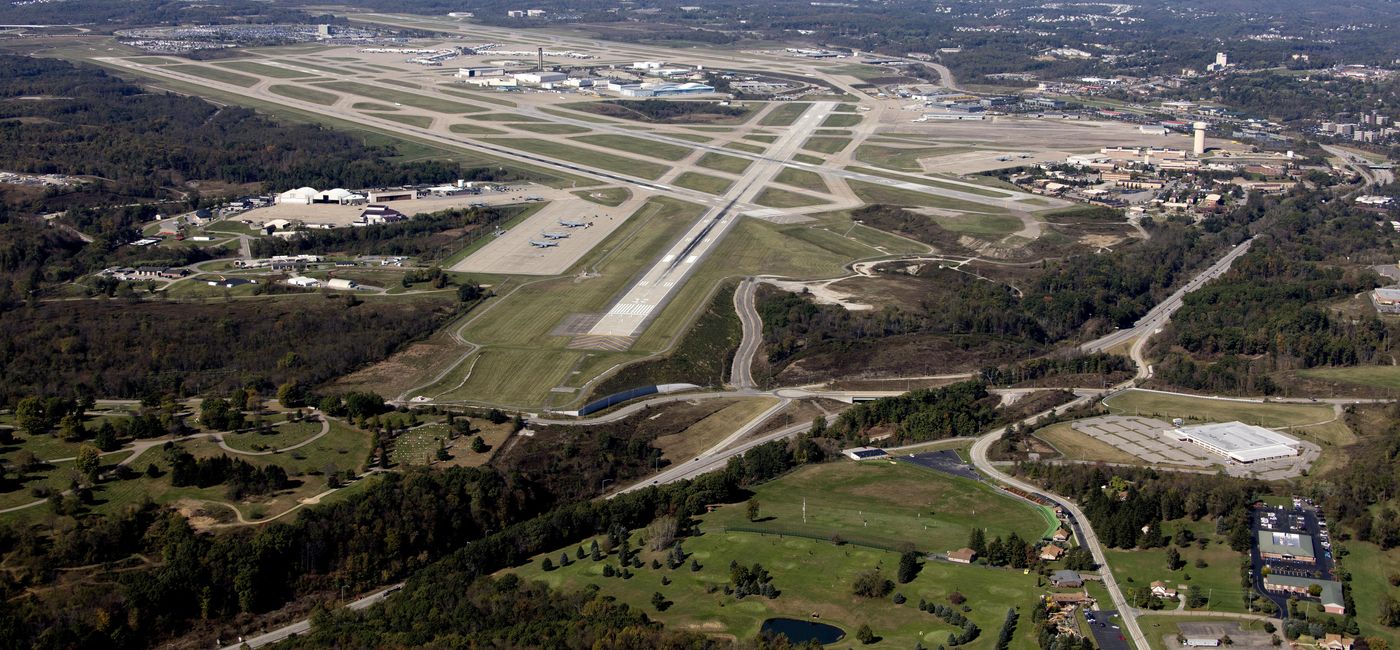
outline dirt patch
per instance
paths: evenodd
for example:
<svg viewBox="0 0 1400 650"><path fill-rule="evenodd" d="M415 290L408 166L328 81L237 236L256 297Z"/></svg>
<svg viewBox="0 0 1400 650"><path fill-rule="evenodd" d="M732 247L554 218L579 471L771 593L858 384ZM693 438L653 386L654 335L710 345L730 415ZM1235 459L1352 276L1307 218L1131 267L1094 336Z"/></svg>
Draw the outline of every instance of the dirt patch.
<svg viewBox="0 0 1400 650"><path fill-rule="evenodd" d="M333 387L338 390L372 390L384 396L396 396L420 383L428 370L456 359L456 347L440 342L426 341L411 344L403 350L378 363L356 371L334 382Z"/></svg>
<svg viewBox="0 0 1400 650"><path fill-rule="evenodd" d="M195 499L181 499L171 505L181 516L186 518L192 528L201 532L213 529L216 525L229 523L235 520L234 512L226 506L211 504Z"/></svg>

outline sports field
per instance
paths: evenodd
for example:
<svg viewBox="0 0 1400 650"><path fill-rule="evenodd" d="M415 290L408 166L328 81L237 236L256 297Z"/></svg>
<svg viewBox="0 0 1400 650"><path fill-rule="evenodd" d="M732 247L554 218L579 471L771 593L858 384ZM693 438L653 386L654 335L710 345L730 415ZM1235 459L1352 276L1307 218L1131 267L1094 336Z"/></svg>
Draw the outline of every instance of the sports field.
<svg viewBox="0 0 1400 650"><path fill-rule="evenodd" d="M820 516L844 529L862 530L872 539L892 529L876 527L876 521L908 520L895 539L910 536L926 541L924 523L940 538L965 543L971 519L955 513L953 507L931 508L922 499L947 498L964 509L982 507L987 519L1041 533L1040 517L1031 508L1006 498L984 493L983 486L915 468L884 463L858 464L841 462L805 467L756 489L761 520L774 515L775 520L749 524L743 503L728 505L701 517L701 535L682 539L682 548L700 567L693 572L688 561L677 569L651 569L652 558L664 559L665 553L648 549L644 531L636 531L631 541L644 565L629 578L603 576L604 564L618 565L616 553L599 562L578 558L575 543L537 558L512 572L567 589L582 589L590 584L672 627L748 639L755 637L762 621L770 616L813 617L844 629L851 644L856 628L867 623L880 639L870 647L907 649L919 642L930 649L945 644L953 628L934 616L918 611L919 599L948 604L948 595L956 590L967 598L968 616L983 631L972 647L990 647L1009 607L1020 608L1024 616L1009 647L1018 650L1037 648L1027 612L1044 589L1037 586L1038 577L1017 571L926 561L914 581L894 588L908 600L902 605L893 605L888 598L864 599L851 594L851 584L857 573L875 567L892 580L899 554L852 544L837 546L827 540L723 530L729 521L757 527L800 518L801 497L808 498L809 520ZM728 582L730 561L760 564L772 574L778 598L751 596L741 599L708 590ZM541 561L545 556L558 566L561 553L567 553L570 565L544 572ZM660 612L649 601L657 591L673 604ZM1007 501L1007 509L994 515L985 509L991 500ZM580 540L585 550L591 540Z"/></svg>

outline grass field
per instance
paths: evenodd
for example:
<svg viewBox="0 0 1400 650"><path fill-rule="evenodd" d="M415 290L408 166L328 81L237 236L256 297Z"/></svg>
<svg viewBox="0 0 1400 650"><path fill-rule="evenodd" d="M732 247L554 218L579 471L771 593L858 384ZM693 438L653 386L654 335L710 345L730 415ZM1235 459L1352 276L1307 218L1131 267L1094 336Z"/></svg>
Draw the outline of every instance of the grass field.
<svg viewBox="0 0 1400 650"><path fill-rule="evenodd" d="M836 546L828 541L723 530L727 522L738 520L746 526L770 525L789 517L800 519L801 497L808 497L809 521L819 512L834 516L833 503L850 506L841 527L879 534L859 522L877 518L908 519L919 532L913 536L927 542L922 529L957 531L959 547L967 540L965 524L925 510L922 499L942 497L983 509L988 498L1006 501L1010 508L999 521L1026 522L1029 530L1040 528L1037 514L1015 501L982 493L982 486L910 467L885 464L858 465L844 462L802 469L756 489L761 518L776 514L777 521L751 524L744 519L743 504L725 506L702 517L701 536L683 539L683 548L702 568L650 569L650 559L664 555L646 548L641 531L634 536L634 547L641 546L644 569L635 569L631 579L602 577L603 562L575 559L575 544L544 555L557 563L561 552L568 552L572 564L545 573L538 558L513 572L571 590L596 584L608 595L639 608L670 627L754 639L763 620L773 615L806 619L817 613L822 622L843 628L851 641L860 624L869 624L880 639L872 648L911 648L918 641L931 648L944 644L952 627L916 608L919 599L945 603L950 593L957 590L967 598L968 617L983 629L975 648L991 643L1009 607L1021 608L1023 621L1009 647L1019 650L1036 648L1026 612L1038 595L1037 578L1019 572L927 561L914 581L894 588L909 600L903 605L893 605L889 599L862 599L851 594L850 585L858 571L877 567L891 578L899 554L852 545ZM781 593L775 600L751 596L741 600L721 592L707 593L707 586L727 583L730 561L762 564L774 577L773 584ZM660 613L650 605L651 594L658 591L675 604ZM900 498L902 490L911 490L908 500ZM670 585L660 585L662 575L670 579Z"/></svg>
<svg viewBox="0 0 1400 650"><path fill-rule="evenodd" d="M803 189L823 193L830 193L828 186L817 173L792 167L785 167L773 178L776 182Z"/></svg>
<svg viewBox="0 0 1400 650"><path fill-rule="evenodd" d="M722 144L721 147L754 154L762 154L766 151L766 147L740 142L730 142Z"/></svg>
<svg viewBox="0 0 1400 650"><path fill-rule="evenodd" d="M268 87L269 92L282 96L323 105L332 105L341 98L334 94L313 89L309 87L284 84L275 84Z"/></svg>
<svg viewBox="0 0 1400 650"><path fill-rule="evenodd" d="M677 186L717 195L727 190L732 184L732 180L694 172L685 172L678 176L672 183Z"/></svg>
<svg viewBox="0 0 1400 650"><path fill-rule="evenodd" d="M658 178L669 170L667 166L642 160L586 149L548 140L529 138L490 138L492 143L523 151L538 154L579 164L592 166L623 174L654 180Z"/></svg>
<svg viewBox="0 0 1400 650"><path fill-rule="evenodd" d="M703 155L695 164L700 167L733 174L742 174L752 162L748 159L711 152Z"/></svg>
<svg viewBox="0 0 1400 650"><path fill-rule="evenodd" d="M842 128L855 126L862 121L862 116L857 114L843 113L835 113L830 115L822 122L821 127L826 128Z"/></svg>
<svg viewBox="0 0 1400 650"><path fill-rule="evenodd" d="M1180 584L1200 586L1212 600L1201 610L1235 612L1248 612L1243 598L1246 591L1240 584L1240 563L1246 556L1231 550L1224 536L1216 535L1213 522L1206 520L1195 522L1185 519L1168 521L1162 525L1163 536L1171 536L1184 527L1189 529L1198 537L1211 539L1204 551L1194 543L1184 547L1176 547L1185 565L1174 571L1167 570L1167 547L1147 549L1105 549L1106 558L1124 589L1147 586L1153 581L1161 580L1174 587ZM1199 559L1207 565L1202 569L1195 566Z"/></svg>
<svg viewBox="0 0 1400 650"><path fill-rule="evenodd" d="M761 118L758 124L762 126L790 126L810 107L811 103L799 102L795 102L777 105Z"/></svg>
<svg viewBox="0 0 1400 650"><path fill-rule="evenodd" d="M1356 367L1318 368L1298 371L1298 375L1307 378L1393 390L1400 389L1400 366L1360 366Z"/></svg>
<svg viewBox="0 0 1400 650"><path fill-rule="evenodd" d="M1131 390L1118 393L1103 402L1112 413L1119 414L1148 416L1169 421L1175 417L1191 421L1220 422L1236 420L1265 427L1283 427L1328 421L1334 418L1333 408L1328 404L1262 403L1194 397L1137 390Z"/></svg>
<svg viewBox="0 0 1400 650"><path fill-rule="evenodd" d="M828 154L832 154L840 152L851 143L851 138L847 137L837 137L815 136L810 138L800 147L805 150Z"/></svg>
<svg viewBox="0 0 1400 650"><path fill-rule="evenodd" d="M919 147L915 148L899 147L892 147L870 144L862 144L855 149L854 158L859 161L881 167L902 171L922 172L923 168L918 162L920 158L932 157L946 154L938 147Z"/></svg>
<svg viewBox="0 0 1400 650"><path fill-rule="evenodd" d="M269 450L278 450L301 443L320 432L321 426L319 422L298 422L282 424L272 427L270 434L251 432L226 434L222 436L225 444L234 449L251 452Z"/></svg>
<svg viewBox="0 0 1400 650"><path fill-rule="evenodd" d="M824 164L825 160L823 158L806 154L798 153L793 155L793 160L797 162L801 162L809 164L819 165Z"/></svg>
<svg viewBox="0 0 1400 650"><path fill-rule="evenodd" d="M454 133L473 135L499 135L507 132L501 130L470 123L457 123L449 126L449 130Z"/></svg>
<svg viewBox="0 0 1400 650"><path fill-rule="evenodd" d="M1356 618L1364 635L1384 637L1392 646L1400 641L1400 631L1383 626L1378 619L1381 596L1388 593L1392 598L1400 598L1400 590L1390 587L1387 577L1400 573L1400 555L1393 550L1386 552L1370 542L1350 541L1345 544L1346 554L1338 556L1344 567L1352 573L1352 593L1358 609Z"/></svg>
<svg viewBox="0 0 1400 650"><path fill-rule="evenodd" d="M166 70L215 81L246 87L251 87L258 83L259 79L227 70L199 65L183 64L162 67L162 70Z"/></svg>
<svg viewBox="0 0 1400 650"><path fill-rule="evenodd" d="M443 93L487 103L513 108L518 107L515 102L491 93L479 93L464 91L452 88L440 88L439 91ZM444 85L452 85L450 84L441 84Z"/></svg>
<svg viewBox="0 0 1400 650"><path fill-rule="evenodd" d="M397 112L399 109L391 105L381 104L370 102L358 102L351 105L351 107L356 110L386 112Z"/></svg>
<svg viewBox="0 0 1400 650"><path fill-rule="evenodd" d="M307 73L250 61L229 61L225 62L214 62L213 65L272 78L287 79L307 77Z"/></svg>
<svg viewBox="0 0 1400 650"><path fill-rule="evenodd" d="M528 122L545 123L546 120L525 115L519 115L507 113L484 113L466 116L474 120L493 122L513 122L524 123Z"/></svg>
<svg viewBox="0 0 1400 650"><path fill-rule="evenodd" d="M686 147L629 136L613 134L599 134L595 135L576 136L570 139L588 143L597 146L620 150L626 152L671 161L681 160L691 154L693 150Z"/></svg>
<svg viewBox="0 0 1400 650"><path fill-rule="evenodd" d="M694 457L718 443L737 430L743 425L779 402L776 398L761 397L735 400L730 404L679 432L659 437L652 444L663 451L663 457L673 462L682 462Z"/></svg>
<svg viewBox="0 0 1400 650"><path fill-rule="evenodd" d="M906 206L942 208L974 213L995 214L1005 214L1004 210L984 204L960 199L941 196L855 180L850 180L846 182L855 194L867 203Z"/></svg>
<svg viewBox="0 0 1400 650"><path fill-rule="evenodd" d="M345 69L337 68L307 61L299 60L289 62L294 65L301 67L312 69L327 73L345 76L355 76L355 72Z"/></svg>
<svg viewBox="0 0 1400 650"><path fill-rule="evenodd" d="M443 113L473 113L486 111L483 107L415 93L350 81L318 82L316 85L336 91L362 96L381 101L393 102L426 110Z"/></svg>
<svg viewBox="0 0 1400 650"><path fill-rule="evenodd" d="M955 217L947 216L940 216L934 217L937 222L946 229L975 236L998 239L1019 231L1022 226L1021 219L1007 215L969 214Z"/></svg>
<svg viewBox="0 0 1400 650"><path fill-rule="evenodd" d="M365 111L365 114L375 117L409 125L421 128L426 128L432 125L433 118L427 116L390 113L377 113Z"/></svg>
<svg viewBox="0 0 1400 650"><path fill-rule="evenodd" d="M828 203L824 199L773 187L767 187L754 200L755 204L768 207L781 208L803 207Z"/></svg>
<svg viewBox="0 0 1400 650"><path fill-rule="evenodd" d="M536 133L560 135L587 133L590 131L587 128L569 124L543 123L518 123L510 125L512 128Z"/></svg>

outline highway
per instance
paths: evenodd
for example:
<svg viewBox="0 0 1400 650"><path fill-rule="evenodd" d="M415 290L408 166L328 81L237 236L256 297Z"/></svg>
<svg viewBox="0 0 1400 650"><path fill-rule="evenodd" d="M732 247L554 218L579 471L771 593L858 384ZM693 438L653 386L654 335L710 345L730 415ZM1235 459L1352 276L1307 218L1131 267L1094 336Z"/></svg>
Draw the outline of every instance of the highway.
<svg viewBox="0 0 1400 650"><path fill-rule="evenodd" d="M310 619L305 619L249 639L240 639L240 643L224 646L221 650L238 650L244 647L257 648L282 641L294 635L303 634L310 630ZM357 611L365 609L382 601L402 587L404 583L397 583L368 595L350 603L347 607L352 610Z"/></svg>
<svg viewBox="0 0 1400 650"><path fill-rule="evenodd" d="M756 309L755 298L757 284L751 279L745 279L736 288L734 296L734 305L742 326L742 339L733 359L730 376L730 384L740 390L750 390L756 387L752 374L752 366L762 341L762 321Z"/></svg>
<svg viewBox="0 0 1400 650"><path fill-rule="evenodd" d="M1103 352L1135 339L1139 339L1139 343L1144 342L1154 333L1168 322L1173 314L1182 306L1185 295L1197 289L1228 271L1234 260L1246 253L1253 242L1252 238L1236 246L1225 255L1175 291L1136 322L1133 327L1120 330L1080 346L1083 352ZM1140 356L1140 349L1136 349L1134 358L1147 373L1145 361Z"/></svg>

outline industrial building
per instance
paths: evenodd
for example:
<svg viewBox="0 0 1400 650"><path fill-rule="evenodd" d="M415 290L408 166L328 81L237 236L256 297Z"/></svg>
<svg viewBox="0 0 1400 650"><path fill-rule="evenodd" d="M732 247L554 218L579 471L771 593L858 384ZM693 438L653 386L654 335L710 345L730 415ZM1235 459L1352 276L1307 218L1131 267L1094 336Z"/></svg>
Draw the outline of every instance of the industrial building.
<svg viewBox="0 0 1400 650"><path fill-rule="evenodd" d="M520 83L539 85L539 84L561 82L567 79L568 75L560 72L540 71L524 72L513 75L516 81Z"/></svg>
<svg viewBox="0 0 1400 650"><path fill-rule="evenodd" d="M355 205L367 201L365 196L340 188L324 191L319 191L310 187L302 187L280 193L274 198L274 203L279 204L304 205L321 204Z"/></svg>
<svg viewBox="0 0 1400 650"><path fill-rule="evenodd" d="M1257 534L1258 544L1261 557L1265 560L1276 560L1307 563L1316 563L1316 558L1313 545L1312 537L1308 535L1288 532L1265 530L1260 530Z"/></svg>
<svg viewBox="0 0 1400 650"><path fill-rule="evenodd" d="M1372 303L1378 312L1393 314L1400 313L1400 286L1378 288L1372 291L1371 296Z"/></svg>
<svg viewBox="0 0 1400 650"><path fill-rule="evenodd" d="M1202 447L1235 463L1244 464L1298 455L1301 442L1291 437L1262 427L1236 422L1229 422L1171 429L1165 434L1174 440L1192 443Z"/></svg>
<svg viewBox="0 0 1400 650"><path fill-rule="evenodd" d="M662 83L623 84L617 86L616 90L620 95L630 97L654 97L684 95L707 94L715 92L715 87L695 82L679 83L660 82Z"/></svg>
<svg viewBox="0 0 1400 650"><path fill-rule="evenodd" d="M500 67L466 67L459 68L455 76L461 78L496 77L503 75L505 71Z"/></svg>

